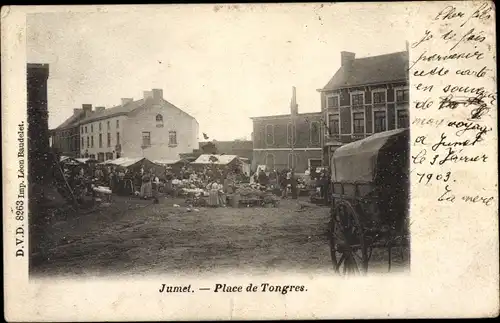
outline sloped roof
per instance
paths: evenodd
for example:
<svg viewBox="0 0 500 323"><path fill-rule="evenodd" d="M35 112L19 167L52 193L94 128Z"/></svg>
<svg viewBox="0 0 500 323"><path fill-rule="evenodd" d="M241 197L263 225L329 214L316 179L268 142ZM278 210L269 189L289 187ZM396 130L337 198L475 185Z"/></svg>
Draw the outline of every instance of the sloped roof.
<svg viewBox="0 0 500 323"><path fill-rule="evenodd" d="M394 53L355 59L351 68L341 67L339 69L321 91L333 90L344 87L357 86L361 85L383 83L393 81L405 80L408 79L407 72L409 65L409 61L408 52L404 51Z"/></svg>
<svg viewBox="0 0 500 323"><path fill-rule="evenodd" d="M154 160L153 163L161 165L172 165L180 162L184 162L184 160L182 159L178 159L176 160Z"/></svg>
<svg viewBox="0 0 500 323"><path fill-rule="evenodd" d="M84 115L84 111L82 110L75 113L65 120L64 122L54 129L55 130L61 130L69 127L76 126L80 120L83 115Z"/></svg>
<svg viewBox="0 0 500 323"><path fill-rule="evenodd" d="M202 154L191 164L211 164L226 165L228 164L236 158L238 158L238 156L234 155L218 155ZM214 162L210 161L211 157L214 157L218 160Z"/></svg>
<svg viewBox="0 0 500 323"><path fill-rule="evenodd" d="M141 161L145 160L145 158L144 157L132 158L124 157L123 157L116 159L112 160L108 160L102 163L105 164L114 165L118 166L127 167L135 164Z"/></svg>
<svg viewBox="0 0 500 323"><path fill-rule="evenodd" d="M81 124L82 124L97 120L111 117L123 114L127 114L138 108L144 104L144 99L133 101L126 104L117 106L97 112L94 111L90 116L81 120Z"/></svg>
<svg viewBox="0 0 500 323"><path fill-rule="evenodd" d="M147 102L143 99L139 99L141 100L131 101L124 105L120 105L98 112L94 112L89 116L81 121L80 124L83 124L102 119L113 117L119 115L125 115L130 113L145 105ZM183 110L177 107L171 103L166 100L162 99L163 103L169 106L178 110L188 116L192 118L197 122L195 118Z"/></svg>

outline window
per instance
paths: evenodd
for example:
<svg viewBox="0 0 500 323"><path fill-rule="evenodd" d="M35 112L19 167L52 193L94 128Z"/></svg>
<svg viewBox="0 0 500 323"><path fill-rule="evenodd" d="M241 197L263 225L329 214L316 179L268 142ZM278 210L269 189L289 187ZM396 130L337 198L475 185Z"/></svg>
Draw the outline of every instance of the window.
<svg viewBox="0 0 500 323"><path fill-rule="evenodd" d="M361 134L365 132L364 127L364 114L363 112L359 112L357 113L353 113L353 133L357 134Z"/></svg>
<svg viewBox="0 0 500 323"><path fill-rule="evenodd" d="M84 128L82 126L81 131L82 135L84 132Z"/></svg>
<svg viewBox="0 0 500 323"><path fill-rule="evenodd" d="M409 127L409 121L408 110L404 109L406 110L397 110L397 119L396 128L405 128Z"/></svg>
<svg viewBox="0 0 500 323"><path fill-rule="evenodd" d="M93 123L91 126L91 134L93 131Z"/></svg>
<svg viewBox="0 0 500 323"><path fill-rule="evenodd" d="M117 132L116 135L116 144L119 145L120 145L120 132Z"/></svg>
<svg viewBox="0 0 500 323"><path fill-rule="evenodd" d="M310 138L311 144L315 145L320 143L320 136L321 132L320 131L320 127L319 122L314 121L310 123Z"/></svg>
<svg viewBox="0 0 500 323"><path fill-rule="evenodd" d="M163 127L163 116L161 114L157 114L156 117L156 127L159 128Z"/></svg>
<svg viewBox="0 0 500 323"><path fill-rule="evenodd" d="M99 131L102 131L102 124L103 123L99 122Z"/></svg>
<svg viewBox="0 0 500 323"><path fill-rule="evenodd" d="M94 138L95 137L91 136L91 148L94 148Z"/></svg>
<svg viewBox="0 0 500 323"><path fill-rule="evenodd" d="M335 96L331 96L327 97L327 108L338 108L339 106L339 96L337 95L333 95Z"/></svg>
<svg viewBox="0 0 500 323"><path fill-rule="evenodd" d="M99 162L103 162L105 159L105 154L103 152L99 152L101 153L98 153L98 160Z"/></svg>
<svg viewBox="0 0 500 323"><path fill-rule="evenodd" d="M266 157L266 168L270 169L274 169L275 167L275 156L272 154L267 154Z"/></svg>
<svg viewBox="0 0 500 323"><path fill-rule="evenodd" d="M337 114L331 114L333 115L329 115L329 135L338 135L340 132L340 124L339 115Z"/></svg>
<svg viewBox="0 0 500 323"><path fill-rule="evenodd" d="M81 144L82 148L83 148L85 144L84 139L82 136L81 140Z"/></svg>
<svg viewBox="0 0 500 323"><path fill-rule="evenodd" d="M110 121L107 121L107 128L109 131L110 127Z"/></svg>
<svg viewBox="0 0 500 323"><path fill-rule="evenodd" d="M102 148L102 134L99 134L99 148Z"/></svg>
<svg viewBox="0 0 500 323"><path fill-rule="evenodd" d="M85 128L85 133L88 133L87 129L88 130L87 126L86 125Z"/></svg>
<svg viewBox="0 0 500 323"><path fill-rule="evenodd" d="M374 104L378 104L385 103L386 101L386 92L384 91L379 91L377 92L373 92L373 102Z"/></svg>
<svg viewBox="0 0 500 323"><path fill-rule="evenodd" d="M352 100L352 106L359 106L364 105L364 94L362 93L358 94L352 94L351 98Z"/></svg>
<svg viewBox="0 0 500 323"><path fill-rule="evenodd" d="M382 132L386 130L386 112L384 111L375 111L374 114L374 131L375 133Z"/></svg>
<svg viewBox="0 0 500 323"><path fill-rule="evenodd" d="M407 89L398 89L400 90L396 90L396 101L399 102L408 102L409 100L409 90Z"/></svg>
<svg viewBox="0 0 500 323"><path fill-rule="evenodd" d="M87 148L91 147L90 146L90 139L91 138L87 137Z"/></svg>
<svg viewBox="0 0 500 323"><path fill-rule="evenodd" d="M147 147L151 146L151 141L150 132L142 132L142 145L143 147Z"/></svg>
<svg viewBox="0 0 500 323"><path fill-rule="evenodd" d="M107 147L111 147L111 133L107 133Z"/></svg>
<svg viewBox="0 0 500 323"><path fill-rule="evenodd" d="M119 120L116 120L116 128L120 128L119 127L120 123L119 125Z"/></svg>
<svg viewBox="0 0 500 323"><path fill-rule="evenodd" d="M266 142L267 145L271 145L274 144L274 125L270 124L269 124L265 126Z"/></svg>
<svg viewBox="0 0 500 323"><path fill-rule="evenodd" d="M293 126L292 123L288 123L287 128L287 143L291 145L293 139L293 144L296 144L297 140L296 126Z"/></svg>
<svg viewBox="0 0 500 323"><path fill-rule="evenodd" d="M176 131L169 131L169 145L173 146L177 145Z"/></svg>
<svg viewBox="0 0 500 323"><path fill-rule="evenodd" d="M113 153L109 152L107 152L106 155L106 160L112 160L113 158Z"/></svg>

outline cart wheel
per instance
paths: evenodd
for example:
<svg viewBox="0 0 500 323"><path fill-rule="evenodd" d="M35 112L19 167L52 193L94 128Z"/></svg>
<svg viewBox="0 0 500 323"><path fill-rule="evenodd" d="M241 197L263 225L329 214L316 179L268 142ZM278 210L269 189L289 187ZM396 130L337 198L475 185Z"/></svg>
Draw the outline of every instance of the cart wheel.
<svg viewBox="0 0 500 323"><path fill-rule="evenodd" d="M359 215L348 201L337 201L331 211L330 232L330 249L333 267L336 273L343 275L348 275L367 274L369 257L366 244L360 222Z"/></svg>

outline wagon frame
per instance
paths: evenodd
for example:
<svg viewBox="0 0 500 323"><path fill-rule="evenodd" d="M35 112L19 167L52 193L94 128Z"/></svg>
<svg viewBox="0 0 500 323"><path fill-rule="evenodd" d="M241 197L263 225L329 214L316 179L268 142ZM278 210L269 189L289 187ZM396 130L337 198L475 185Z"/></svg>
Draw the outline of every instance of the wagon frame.
<svg viewBox="0 0 500 323"><path fill-rule="evenodd" d="M388 270L391 271L393 260L393 249L400 250L401 261L409 261L409 257L404 260L404 249L410 246L408 209L409 193L409 129L398 129L376 134L361 140L344 145L339 148L333 153L330 163L332 174L330 189L331 203L329 231L330 250L333 268L336 273L345 275L366 274L374 251L387 251Z"/></svg>

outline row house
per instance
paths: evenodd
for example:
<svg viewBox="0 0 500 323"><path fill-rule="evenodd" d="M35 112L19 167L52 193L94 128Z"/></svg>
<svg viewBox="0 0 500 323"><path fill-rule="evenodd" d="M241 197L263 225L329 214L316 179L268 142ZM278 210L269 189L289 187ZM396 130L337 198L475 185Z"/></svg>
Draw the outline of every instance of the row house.
<svg viewBox="0 0 500 323"><path fill-rule="evenodd" d="M346 143L362 139L375 133L400 128L409 127L409 87L408 68L409 58L408 49L406 51L362 58L356 58L355 53L347 52L341 52L341 66L324 88L319 90L321 97L321 109L326 124L323 154L324 163L327 164L333 151L338 147Z"/></svg>
<svg viewBox="0 0 500 323"><path fill-rule="evenodd" d="M162 89L154 89L150 91L144 91L144 98L137 100L130 98L123 98L120 105L108 109L98 108L93 112L85 110L86 116L79 124L80 144L80 156L95 158L101 161L123 157L143 157L153 160L172 160L179 159L180 154L190 152L198 147L198 136L199 126L196 119L164 99Z"/></svg>
<svg viewBox="0 0 500 323"><path fill-rule="evenodd" d="M294 168L297 173L303 173L307 169L312 167L321 166L322 158L322 112L309 113L297 114L294 119L295 126L294 128L290 114L284 115L266 116L256 117L252 118L253 122L253 155L252 166L254 170L259 165L265 165L269 169L281 170Z"/></svg>

